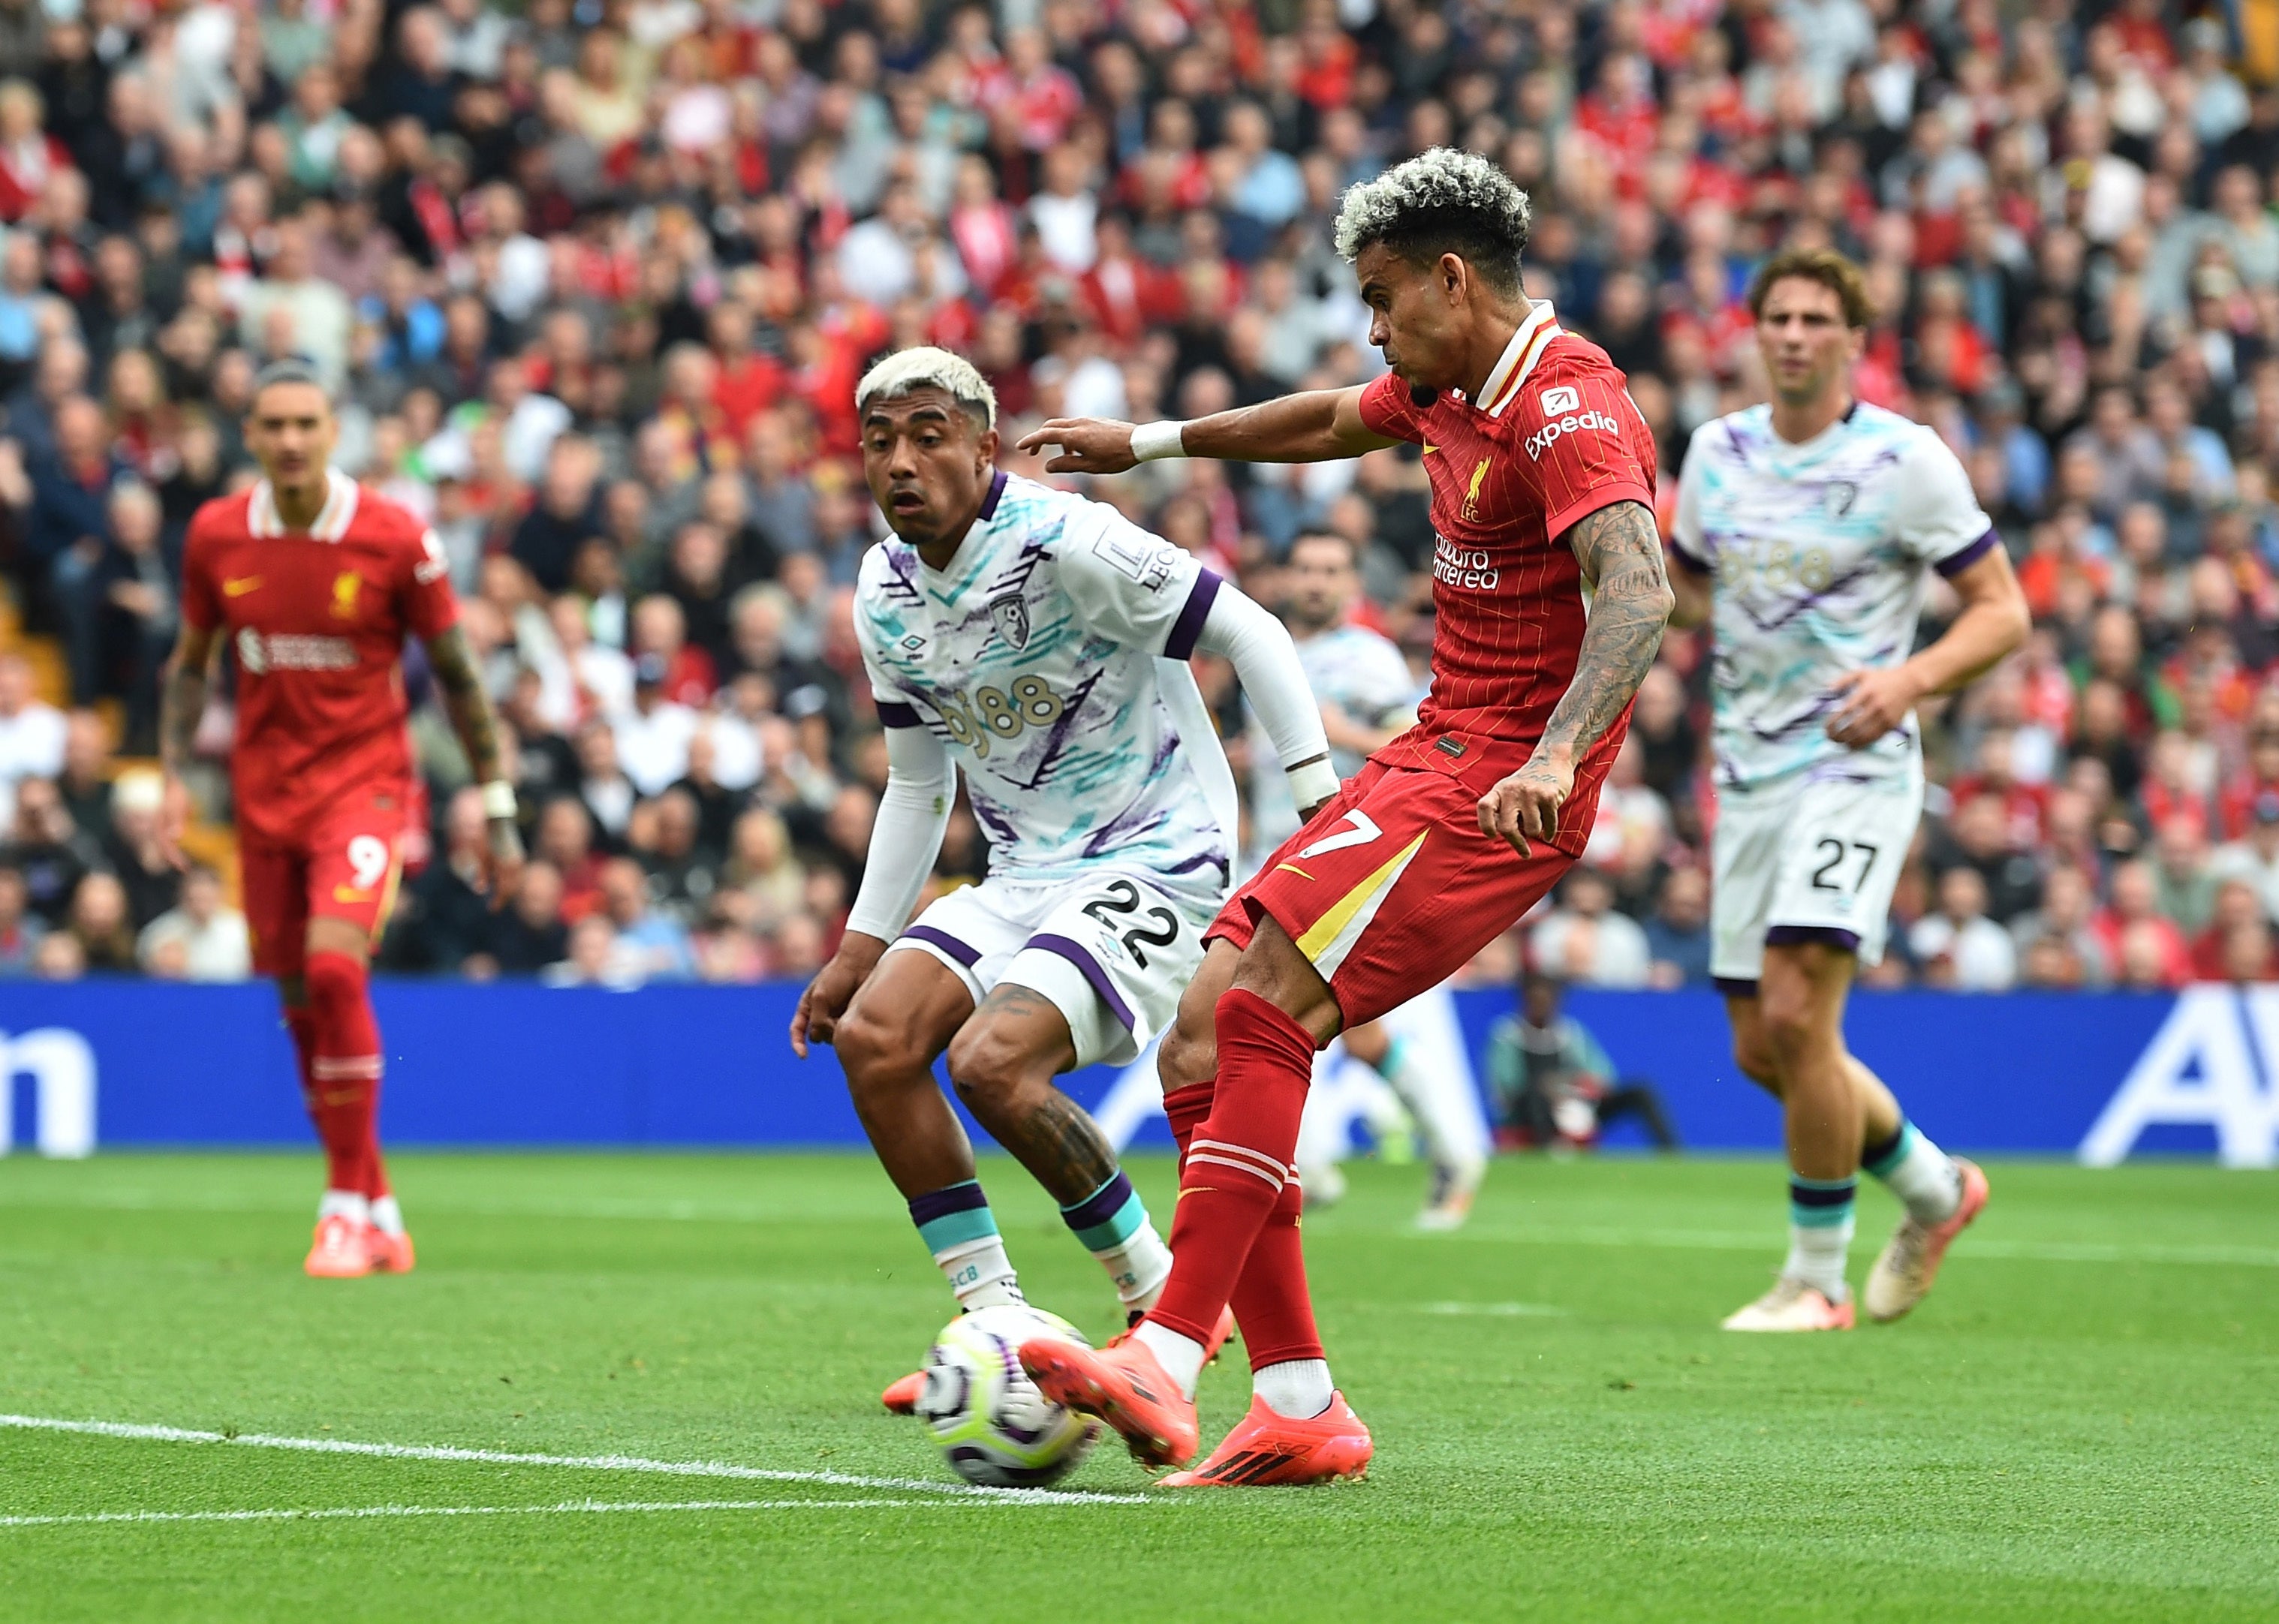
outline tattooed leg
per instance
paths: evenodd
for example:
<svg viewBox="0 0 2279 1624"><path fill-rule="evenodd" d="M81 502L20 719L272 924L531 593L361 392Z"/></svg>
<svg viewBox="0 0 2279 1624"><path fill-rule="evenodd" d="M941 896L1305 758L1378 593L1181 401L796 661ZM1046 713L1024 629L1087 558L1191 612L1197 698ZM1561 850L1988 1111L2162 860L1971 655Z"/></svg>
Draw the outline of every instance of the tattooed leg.
<svg viewBox="0 0 2279 1624"><path fill-rule="evenodd" d="M1077 1056L1065 1016L1050 1000L1032 989L1007 984L992 991L949 1047L950 1074L960 1098L988 1130L1063 1205L1083 1201L1116 1174L1118 1162L1105 1137L1086 1112L1055 1086L1055 1076L1075 1067Z"/></svg>
<svg viewBox="0 0 2279 1624"><path fill-rule="evenodd" d="M958 1093L986 1127L1053 1196L1069 1229L1105 1269L1128 1314L1152 1306L1170 1271L1170 1255L1101 1130L1087 1114L1056 1086L1054 1079L1078 1059L1065 1015L1051 1000L1027 987L1004 983L990 993L949 1047L950 1072Z"/></svg>

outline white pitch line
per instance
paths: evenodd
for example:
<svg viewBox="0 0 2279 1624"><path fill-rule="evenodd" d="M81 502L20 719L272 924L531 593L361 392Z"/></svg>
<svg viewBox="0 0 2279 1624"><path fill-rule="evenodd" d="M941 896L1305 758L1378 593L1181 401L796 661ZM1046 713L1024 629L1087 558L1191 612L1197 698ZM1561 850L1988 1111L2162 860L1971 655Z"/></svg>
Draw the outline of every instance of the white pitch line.
<svg viewBox="0 0 2279 1624"><path fill-rule="evenodd" d="M1531 1317L1562 1317L1569 1314L1569 1310L1555 1306L1517 1302L1453 1301L1429 1302L1422 1306L1422 1313L1440 1316Z"/></svg>
<svg viewBox="0 0 2279 1624"><path fill-rule="evenodd" d="M115 1524L270 1521L395 1518L806 1510L864 1510L886 1508L958 1509L1007 1504L1002 1499L871 1499L843 1500L797 1499L664 1502L568 1501L549 1505L433 1506L393 1505L360 1507L306 1509L272 1508L193 1512L144 1511L38 1515L0 1515L0 1528Z"/></svg>
<svg viewBox="0 0 2279 1624"><path fill-rule="evenodd" d="M1759 1252L1779 1244L1776 1233L1710 1230L1534 1229L1474 1223L1454 1232L1395 1231L1393 1238L1416 1239L1431 1245L1462 1242L1654 1249ZM1970 1254L1983 1258L2040 1262L2182 1264L2279 1268L2279 1248L2223 1245L2035 1242L1974 1237L1961 1244Z"/></svg>
<svg viewBox="0 0 2279 1624"><path fill-rule="evenodd" d="M153 1425L0 1414L0 1429L53 1431L134 1440L210 1444L402 1459L464 1462L802 1483L985 1499L1029 1505L1128 1505L1157 1503L1141 1496L985 1486L817 1471L761 1468L725 1462L668 1461L625 1455L575 1456L243 1433L234 1434Z"/></svg>

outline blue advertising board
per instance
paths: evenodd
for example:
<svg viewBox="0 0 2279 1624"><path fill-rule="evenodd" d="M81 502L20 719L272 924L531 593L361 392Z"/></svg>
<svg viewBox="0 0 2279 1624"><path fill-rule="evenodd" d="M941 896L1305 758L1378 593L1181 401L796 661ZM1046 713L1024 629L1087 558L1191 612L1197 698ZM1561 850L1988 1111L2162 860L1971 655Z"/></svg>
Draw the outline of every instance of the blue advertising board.
<svg viewBox="0 0 2279 1624"><path fill-rule="evenodd" d="M629 992L411 980L379 983L374 992L388 1057L382 1128L395 1145L854 1145L863 1138L829 1051L800 1062L785 1040L798 988L660 986ZM1850 1007L1850 1041L1942 1143L1978 1152L2075 1154L2102 1163L2148 1150L2215 1153L2234 1165L2271 1165L2279 1132L2279 990L2204 987L2175 995L1859 994ZM74 984L0 983L0 1063L7 1073L0 1138L67 1156L97 1146L307 1144L291 1053L267 984L201 986L94 979ZM1622 1074L1654 1083L1689 1148L1769 1151L1779 1144L1778 1110L1734 1068L1721 1002L1713 993L1575 992L1568 1008L1600 1038ZM1094 1067L1067 1080L1072 1096L1117 1118L1119 1137L1167 1145L1146 1060L1124 1071ZM1456 993L1462 1031L1479 1076L1490 1029L1512 1006L1505 992Z"/></svg>

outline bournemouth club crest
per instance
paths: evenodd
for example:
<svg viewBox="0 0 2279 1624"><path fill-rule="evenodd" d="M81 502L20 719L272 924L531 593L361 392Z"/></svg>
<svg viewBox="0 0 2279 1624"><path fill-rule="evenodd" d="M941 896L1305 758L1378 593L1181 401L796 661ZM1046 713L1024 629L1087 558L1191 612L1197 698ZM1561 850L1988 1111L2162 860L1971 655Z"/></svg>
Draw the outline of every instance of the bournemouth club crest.
<svg viewBox="0 0 2279 1624"><path fill-rule="evenodd" d="M994 599L989 605L989 612L995 629L1002 641L1016 651L1024 649L1030 635L1031 627L1028 609L1024 599L1017 593Z"/></svg>

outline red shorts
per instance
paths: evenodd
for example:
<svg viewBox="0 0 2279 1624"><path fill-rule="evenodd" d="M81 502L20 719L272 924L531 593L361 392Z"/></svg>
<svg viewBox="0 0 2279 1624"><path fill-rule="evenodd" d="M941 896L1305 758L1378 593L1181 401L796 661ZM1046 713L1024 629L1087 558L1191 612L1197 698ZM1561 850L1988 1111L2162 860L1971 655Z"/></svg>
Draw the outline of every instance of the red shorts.
<svg viewBox="0 0 2279 1624"><path fill-rule="evenodd" d="M1235 894L1206 934L1247 947L1261 911L1275 918L1328 984L1348 1027L1372 1020L1446 981L1515 922L1558 882L1576 860L1569 853L1538 843L1529 857L1478 828L1477 802L1489 786L1520 762L1474 761L1475 770L1392 767L1373 759ZM1600 774L1593 773L1562 808L1562 827L1580 843L1589 833Z"/></svg>
<svg viewBox="0 0 2279 1624"><path fill-rule="evenodd" d="M272 977L297 977L303 972L308 922L315 916L341 919L359 926L375 946L395 902L401 872L401 839L405 823L407 793L403 786L357 788L318 816L298 838L288 842L245 841L241 847L242 890L257 974Z"/></svg>

